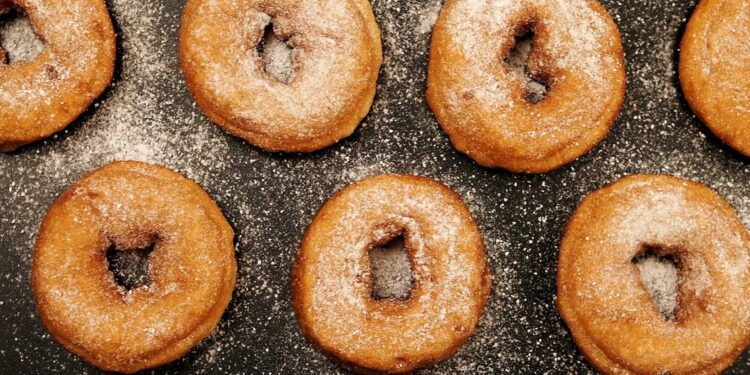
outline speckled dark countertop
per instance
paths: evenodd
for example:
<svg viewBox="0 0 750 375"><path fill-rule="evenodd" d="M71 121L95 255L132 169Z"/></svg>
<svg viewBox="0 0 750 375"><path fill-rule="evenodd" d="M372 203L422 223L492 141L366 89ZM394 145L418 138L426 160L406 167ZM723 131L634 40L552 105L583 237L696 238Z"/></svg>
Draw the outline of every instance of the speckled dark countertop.
<svg viewBox="0 0 750 375"><path fill-rule="evenodd" d="M435 178L454 188L470 206L483 231L495 281L488 306L473 338L458 354L423 373L575 374L593 372L571 339L554 305L557 247L564 225L582 196L626 174L644 172L677 174L707 184L728 199L745 223L750 225L750 191L748 161L723 146L695 119L682 98L676 75L677 42L696 0L602 0L619 25L626 50L629 90L622 113L607 141L571 165L551 174L528 176L481 168L454 150L434 120L424 98L430 19L439 7L439 0L374 0L374 8L383 33L385 60L373 111L352 138L314 155L270 155L251 147L210 124L194 106L185 87L177 62L176 43L182 0L108 0L120 37L119 72L112 87L94 107L64 133L0 159L0 373L92 373L97 372L57 345L45 331L35 311L29 281L31 255L36 232L44 212L59 194L86 172L115 159L135 159L163 163L201 184L216 200L236 230L240 273L234 298L217 332L181 359L155 372L160 373L335 373L341 371L302 338L290 304L289 269L302 233L319 206L339 188L366 176L388 172L411 173ZM738 374L750 372L750 360L745 354L728 373Z"/></svg>

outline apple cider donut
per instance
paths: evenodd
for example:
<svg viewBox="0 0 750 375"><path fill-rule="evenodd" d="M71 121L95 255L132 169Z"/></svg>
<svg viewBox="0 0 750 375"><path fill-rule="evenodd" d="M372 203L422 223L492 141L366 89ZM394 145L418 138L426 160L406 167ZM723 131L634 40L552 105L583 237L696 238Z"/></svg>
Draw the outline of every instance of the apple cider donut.
<svg viewBox="0 0 750 375"><path fill-rule="evenodd" d="M351 135L369 111L375 95L377 78L382 60L380 33L370 5L367 0L189 0L184 10L180 33L180 61L189 88L197 104L210 119L229 132L264 150L274 152L311 152L327 147ZM272 27L276 36L293 48L288 82L281 81L265 70L263 57L258 50L267 27ZM274 64L284 65L283 61Z"/></svg>
<svg viewBox="0 0 750 375"><path fill-rule="evenodd" d="M33 259L32 278L35 301L41 318L53 337L68 350L103 370L131 373L165 364L182 356L213 330L231 299L237 268L234 254L233 231L214 201L196 184L163 167L136 162L116 162L89 174L64 193L48 211L41 226ZM113 247L122 251L147 248L151 244L154 250L149 256L148 272L150 283L130 290L118 285L108 268L106 252Z"/></svg>
<svg viewBox="0 0 750 375"><path fill-rule="evenodd" d="M746 41L750 40L750 1L701 0L687 25L681 44L679 71L680 81L686 100L699 119L706 124L715 135L728 145L746 156L750 156L750 79L750 44Z"/></svg>
<svg viewBox="0 0 750 375"><path fill-rule="evenodd" d="M340 191L323 206L305 233L293 270L292 296L294 308L301 327L306 336L324 352L349 369L359 372L405 373L440 361L452 355L472 334L483 310L490 289L491 279L485 257L481 234L468 209L456 194L440 183L421 177L398 175L384 175L363 180ZM405 244L413 274L412 292L407 300L375 299L370 295L373 284L368 250L386 243L400 235L404 236Z"/></svg>
<svg viewBox="0 0 750 375"><path fill-rule="evenodd" d="M22 146L47 137L63 129L81 115L106 88L113 77L115 56L115 35L109 14L105 4L102 0L0 0L0 13L15 7L27 14L36 33L45 42L45 47L37 57L30 61L7 64L6 54L0 49L0 152L11 152Z"/></svg>
<svg viewBox="0 0 750 375"><path fill-rule="evenodd" d="M568 325L575 341L583 353L596 368L607 374L717 374L733 363L750 342L750 237L730 205L716 193L701 184L669 176L639 175L625 178L590 195L583 200L568 224L561 242L557 278L558 310ZM652 300L633 261L648 251L655 251L657 255L674 257L677 265L677 306L674 320L665 318Z"/></svg>
<svg viewBox="0 0 750 375"><path fill-rule="evenodd" d="M626 85L623 53L619 31L603 6L594 0L446 0L433 32L428 81L427 99L439 123L449 136L455 148L485 167L500 167L514 172L537 173L548 172L573 161L591 149L606 137L623 103ZM518 37L533 33L533 40L525 72L514 71L507 62ZM532 78L546 85L546 94L538 103L532 100L532 92L526 87Z"/></svg>

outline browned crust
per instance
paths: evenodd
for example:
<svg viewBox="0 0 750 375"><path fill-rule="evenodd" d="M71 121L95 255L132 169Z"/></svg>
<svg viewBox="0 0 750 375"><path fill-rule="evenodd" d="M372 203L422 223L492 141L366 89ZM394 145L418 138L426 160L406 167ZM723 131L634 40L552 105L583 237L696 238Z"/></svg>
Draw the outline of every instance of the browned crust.
<svg viewBox="0 0 750 375"><path fill-rule="evenodd" d="M575 293L569 286L576 276L575 271L571 264L574 257L575 250L570 244L577 241L576 228L592 224L592 220L587 216L592 210L606 209L606 203L599 202L599 196L610 194L621 186L636 181L643 181L655 179L680 184L686 184L692 189L700 194L707 200L714 202L723 215L736 218L736 213L730 205L716 193L699 183L668 175L643 174L627 176L590 194L583 199L566 225L561 241L556 281L557 285L556 304L559 313L568 326L574 341L586 359L599 371L605 374L658 374L664 370L655 363L651 371L642 373L631 370L632 366L617 359L611 358L598 347L596 342L590 337L575 308L571 294ZM719 358L693 373L698 374L718 374L731 365L750 342L749 336L744 344L737 348L729 355ZM740 229L744 231L744 227L738 223ZM672 371L675 375L684 373ZM691 361L688 357L684 361Z"/></svg>
<svg viewBox="0 0 750 375"><path fill-rule="evenodd" d="M116 51L116 37L110 16L105 3L101 0L84 0L96 9L89 16L95 20L100 49L96 60L97 68L90 71L97 73L85 79L86 85L71 85L67 88L68 92L63 103L50 109L53 113L39 111L33 119L21 121L16 119L24 117L10 113L0 117L0 121L11 121L8 132L0 132L0 152L7 153L12 152L23 146L46 138L64 129L79 117L104 91L112 80L114 75ZM20 0L1 0L0 5L0 13L10 8L13 2L22 7L25 2ZM65 0L48 0L48 6L53 13L55 4ZM25 63L32 65L45 63L41 61L33 61ZM27 10L33 18L34 10ZM18 72L23 75L28 69ZM4 54L0 49L0 58Z"/></svg>
<svg viewBox="0 0 750 375"><path fill-rule="evenodd" d="M351 189L358 185L365 184L376 184L381 180L396 179L401 180L405 184L415 184L429 186L440 191L447 196L446 205L454 205L464 211L464 217L477 232L480 232L476 223L459 195L444 185L428 178L418 176L391 174L387 174L366 179L340 190L321 207L303 236L300 247L292 267L291 277L292 291L292 304L300 326L305 336L327 356L337 362L343 367L350 371L361 374L399 374L410 373L422 368L432 365L446 359L454 354L473 335L474 327L464 336L458 337L452 346L443 351L422 357L418 360L407 363L401 363L392 362L389 366L381 367L373 366L358 358L350 358L342 353L338 348L326 346L321 337L318 337L311 327L313 317L308 314L305 303L302 299L303 292L301 280L307 262L304 249L309 247L309 240L310 228L317 223L325 222L332 214L327 208L332 206L336 201L344 199L344 195ZM491 289L492 277L485 258L482 273L482 288L475 298L481 303L475 313L480 316L486 304ZM485 254L484 245L479 234L480 241L476 244L481 250L481 254ZM411 298L402 303L408 305L416 302Z"/></svg>
<svg viewBox="0 0 750 375"><path fill-rule="evenodd" d="M687 24L680 46L679 69L679 77L684 96L690 107L699 119L721 140L730 147L746 156L750 156L750 115L743 116L737 116L721 106L730 104L733 92L717 92L714 87L713 81L721 81L746 82L750 70L750 66L745 66L743 71L732 71L730 76L713 71L708 73L704 72L707 67L707 55L711 58L718 58L714 54L720 52L712 52L708 39L710 34L718 31L713 27L714 23L724 23L733 21L736 16L733 11L723 9L727 1L723 0L701 0L695 9ZM733 59L735 55L726 55L725 59Z"/></svg>
<svg viewBox="0 0 750 375"><path fill-rule="evenodd" d="M627 83L624 67L625 63L621 37L616 24L602 5L595 1L587 1L593 8L609 25L612 32L611 39L616 42L610 52L619 62L615 68L620 79L610 82L612 95L609 99L603 116L596 120L596 124L582 140L550 152L542 159L527 157L537 144L525 144L526 150L516 150L504 147L490 135L473 136L469 132L450 125L460 122L449 108L444 96L438 87L452 81L451 75L443 76L437 68L438 63L450 63L451 49L440 36L448 31L441 14L434 28L431 44L427 90L427 100L438 122L449 137L456 150L470 157L479 165L489 168L501 168L518 173L547 173L570 163L590 151L605 139L618 116L624 102ZM446 0L443 9L450 7L459 0ZM502 123L498 118L493 123Z"/></svg>
<svg viewBox="0 0 750 375"><path fill-rule="evenodd" d="M195 209L204 209L227 238L220 240L232 242L234 232L213 200L200 186L165 167L138 162L129 161L127 162L115 162L87 174L80 181L69 188L49 209L41 225L32 260L32 272L31 277L34 300L41 319L53 338L68 350L102 370L126 373L133 373L165 364L181 357L212 332L220 320L231 299L236 280L237 266L233 256L225 271L225 288L220 292L211 309L206 312L201 324L185 337L173 337L171 341L160 349L156 348L140 357L134 358L103 358L96 348L84 347L68 338L68 332L55 316L50 315L47 307L50 303L42 293L41 276L36 265L40 260L39 249L46 246L53 241L49 229L66 203L72 199L78 188L84 181L98 178L98 174L104 171L120 170L127 171L147 169L151 173L183 185L202 202L202 206ZM233 244L228 251L234 252Z"/></svg>
<svg viewBox="0 0 750 375"><path fill-rule="evenodd" d="M352 0L359 12L370 39L368 45L371 58L371 75L366 93L356 102L360 103L349 113L331 113L325 121L328 125L326 134L313 138L302 139L283 136L264 131L255 131L256 126L238 118L234 118L214 102L210 94L202 86L199 79L200 73L192 63L189 50L194 41L190 39L189 32L195 22L199 0L189 0L184 8L179 32L179 53L180 63L188 88L198 106L210 120L228 132L267 152L308 153L320 150L335 144L352 134L369 112L375 97L378 76L383 57L379 26L376 22L370 3L366 0Z"/></svg>

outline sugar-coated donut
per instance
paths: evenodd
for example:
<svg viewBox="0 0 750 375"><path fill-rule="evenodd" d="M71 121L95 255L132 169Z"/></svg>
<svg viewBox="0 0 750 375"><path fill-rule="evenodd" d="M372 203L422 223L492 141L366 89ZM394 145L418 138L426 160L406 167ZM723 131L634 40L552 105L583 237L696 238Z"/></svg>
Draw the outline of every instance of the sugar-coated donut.
<svg viewBox="0 0 750 375"><path fill-rule="evenodd" d="M0 14L14 6L27 14L35 31L47 46L34 60L10 64L6 64L4 57L0 59L0 152L11 152L22 146L47 137L63 129L81 115L106 88L113 77L115 56L115 35L108 10L103 0L0 0ZM0 50L0 57L6 55Z"/></svg>
<svg viewBox="0 0 750 375"><path fill-rule="evenodd" d="M41 226L33 259L32 278L35 301L42 320L54 338L66 348L90 363L104 370L131 373L167 363L183 355L213 330L231 299L237 268L234 254L233 231L214 201L196 184L163 167L135 162L117 162L90 173L63 194L49 210ZM151 284L130 290L118 285L108 267L105 253L112 247L124 251L148 247L151 243L155 247L149 258L148 270Z"/></svg>
<svg viewBox="0 0 750 375"><path fill-rule="evenodd" d="M425 178L400 175L384 175L363 180L340 191L323 206L305 233L293 270L292 296L295 311L304 334L324 352L351 370L363 373L406 373L442 360L453 354L472 334L486 303L491 283L481 235L468 209L457 195L442 184ZM376 300L371 297L372 281L368 250L388 242L403 234L413 273L413 286L409 300Z"/></svg>
<svg viewBox="0 0 750 375"><path fill-rule="evenodd" d="M455 148L485 167L500 167L514 172L541 173L556 169L583 155L606 137L623 103L626 85L623 53L619 31L604 7L594 0L446 0L433 32L428 81L427 99L439 123L448 135ZM515 38L532 31L534 37L525 75L514 72L505 61L516 43ZM538 103L530 102L526 76L532 76L548 85L547 95Z"/></svg>
<svg viewBox="0 0 750 375"><path fill-rule="evenodd" d="M586 197L567 225L560 248L557 282L558 308L581 351L597 369L607 374L717 374L730 365L750 342L750 237L730 205L716 193L701 184L669 176L638 175L625 178ZM648 250L675 257L678 270L676 320L667 320L658 310L644 286L638 268L631 261Z"/></svg>
<svg viewBox="0 0 750 375"><path fill-rule="evenodd" d="M188 85L198 105L210 119L226 130L267 151L278 152L311 152L327 147L351 135L369 111L375 95L376 83L382 59L380 32L368 0L252 0L246 1L218 0L189 0L184 10L180 33L180 60ZM292 53L292 71L288 84L277 80L265 72L261 55L256 50L269 23L279 38L288 39L294 49Z"/></svg>
<svg viewBox="0 0 750 375"><path fill-rule="evenodd" d="M680 82L686 99L693 111L710 129L721 140L744 155L750 156L750 78L750 16L750 0L701 0L687 24L681 44L679 67Z"/></svg>

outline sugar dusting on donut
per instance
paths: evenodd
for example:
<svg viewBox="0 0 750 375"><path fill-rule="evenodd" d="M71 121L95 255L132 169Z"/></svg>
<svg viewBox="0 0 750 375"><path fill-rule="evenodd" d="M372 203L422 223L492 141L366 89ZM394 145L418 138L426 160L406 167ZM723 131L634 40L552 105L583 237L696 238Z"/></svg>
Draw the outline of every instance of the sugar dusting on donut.
<svg viewBox="0 0 750 375"><path fill-rule="evenodd" d="M342 130L330 127L360 110L362 99L368 97L377 69L372 66L374 46L355 1L311 0L298 2L286 0L273 5L243 4L241 23L231 16L224 21L233 23L231 30L226 31L227 54L206 59L199 53L194 54L189 62L194 68L206 71L206 78L200 81L201 91L211 93L220 107L229 112L222 117L239 119L230 126L254 134L262 134L267 143L309 139L314 140L325 138ZM271 51L261 57L247 46L261 39L262 31L272 23L276 34L289 39L289 45L296 46L292 55L294 62L290 67L289 51L279 43L270 44ZM213 29L197 27L189 33L190 37L209 44ZM222 2L204 2L196 12L222 14ZM267 75L293 79L268 79ZM288 71L294 71L293 77L288 77ZM225 63L216 65L216 58Z"/></svg>
<svg viewBox="0 0 750 375"><path fill-rule="evenodd" d="M618 213L621 219L619 227L612 229L618 233L616 238L629 246L640 246L643 242L655 244L666 244L677 243L680 237L695 230L700 224L690 216L686 209L686 197L681 193L657 191L648 191L649 185L637 186L641 189L633 188L633 194L641 194L643 201L649 203L639 205L629 210Z"/></svg>
<svg viewBox="0 0 750 375"><path fill-rule="evenodd" d="M629 248L642 248L650 246L682 246L681 238L698 232L703 226L703 222L710 219L711 207L706 207L704 212L694 212L687 210L693 203L684 195L684 191L650 191L651 185L647 183L634 183L631 187L633 194L637 194L643 203L624 212L618 213L618 223L613 240ZM675 285L676 270L667 268L669 262L646 258L643 263L638 264L644 285L654 299L655 304L665 316L669 316L678 302L672 291L676 290ZM681 261L690 261L690 269L680 269L682 274L680 284L684 291L699 296L713 288L713 281L709 267L700 257L692 257ZM745 253L739 253L732 256L722 255L722 269L734 275L746 274L750 268L750 256ZM722 241L726 241L736 247L742 247L743 239L732 235L728 237L717 235L714 241L718 249L723 251Z"/></svg>
<svg viewBox="0 0 750 375"><path fill-rule="evenodd" d="M28 21L23 18L9 24L10 32L4 39L11 49L11 62L29 61L25 64L0 66L0 105L4 108L0 129L3 134L3 141L6 150L11 150L20 145L35 141L62 130L82 114L107 86L113 69L114 38L109 27L98 24L109 22L102 3L97 1L77 1L48 3L40 0L31 0L18 3L29 9L30 17L34 17L33 30L28 27ZM39 53L40 46L34 40L34 30L38 33L40 39L50 46Z"/></svg>
<svg viewBox="0 0 750 375"><path fill-rule="evenodd" d="M711 240L717 251L718 264L710 265L702 258L680 250L696 250L682 248L685 239L700 235L707 222L712 222L714 208L708 205L698 211L688 209L699 203L687 196L688 184L676 190L656 190L650 181L629 183L628 192L640 203L627 209L613 212L616 224L608 237L611 245L629 249L639 249L644 253L632 259L639 279L657 310L668 321L676 320L680 312L680 293L686 293L691 298L703 298L711 293L716 284L713 275L718 270L725 272L738 280L750 271L750 254L730 250L744 247L744 240L732 233L717 232ZM579 292L579 296L585 300L595 295L617 305L633 289L617 290L609 288L613 275L621 271L600 272L591 278L596 281L587 288L589 292ZM605 316L611 313L619 313L606 305L596 312ZM738 305L736 312L738 320L749 313ZM658 328L665 332L680 329L675 325L668 325ZM705 305L706 311L711 311L719 306ZM648 251L653 247L660 250L653 254ZM628 277L620 282L631 283L632 279ZM660 258L655 255L672 257L674 262L668 258ZM624 306L620 311L629 310ZM612 195L611 200L618 199Z"/></svg>
<svg viewBox="0 0 750 375"><path fill-rule="evenodd" d="M44 283L35 283L35 291L44 297L43 315L57 319L54 326L67 341L75 340L73 346L94 353L83 357L123 371L148 365L186 342L195 344L194 334L201 335L219 314L215 309L223 310L234 285L235 264L231 229L208 197L190 182L160 168L142 164L118 164L101 170L81 180L50 214L77 213L76 207L85 207L73 220L83 225L82 233L92 229L119 250L133 250L156 244L149 275L156 277L153 283L128 290L116 284L111 274L92 272L92 264L81 261L97 255L96 239L82 252L49 252L56 247L55 240L66 241L69 233L52 230L37 245L35 260L41 263L34 270ZM108 285L119 290L122 296L98 290L92 291L91 286ZM128 339L116 336L118 327L129 327ZM196 240L189 230L196 230L211 240ZM163 303L171 308L155 314L154 307ZM48 267L50 259L58 259L62 266ZM170 267L177 267L178 271L164 271ZM40 251L47 261L39 261ZM70 275L80 275L80 283ZM193 261L203 267L190 267ZM97 358L95 352L106 358ZM193 247L183 248L187 243Z"/></svg>
<svg viewBox="0 0 750 375"><path fill-rule="evenodd" d="M324 205L307 230L294 267L292 296L295 312L306 335L324 351L337 358L366 370L403 372L414 370L452 355L472 334L483 310L490 284L482 238L461 200L445 187L433 181L412 176L382 175L355 183L342 190ZM373 276L368 268L372 266L364 253L370 247L387 241L403 232L411 262L415 286L411 296L404 302L383 302L372 299L371 292Z"/></svg>
<svg viewBox="0 0 750 375"><path fill-rule="evenodd" d="M478 65L455 67L458 75L473 78L465 80L473 83L473 87L465 88L470 91L489 108L511 108L515 103L510 99L512 82L497 79L492 67L498 64L494 39L518 36L511 34L516 30L518 18L533 9L543 9L549 15L539 20L551 31L545 45L541 47L548 58L541 64L582 73L587 78L579 82L580 97L607 97L605 81L610 75L609 70L618 65L614 57L601 52L610 46L610 30L604 19L590 9L587 0L565 0L550 2L539 0L524 1L504 0L469 0L456 2L453 16L447 18L449 31L455 45L462 50L468 60ZM592 110L588 102L568 114L562 121L571 124L576 124L589 115ZM454 106L458 106L463 94L459 89L449 95ZM530 137L543 136L553 127L540 126Z"/></svg>
<svg viewBox="0 0 750 375"><path fill-rule="evenodd" d="M36 57L44 48L45 44L35 33L28 17L16 17L7 22L0 22L0 47L6 53L7 63L11 64L24 61L29 61Z"/></svg>
<svg viewBox="0 0 750 375"><path fill-rule="evenodd" d="M750 5L745 1L706 0L691 14L680 43L679 78L686 102L701 121L723 142L746 156L750 155L750 133L746 125L750 122L750 82L745 78L750 70L750 45L746 42L750 37Z"/></svg>
<svg viewBox="0 0 750 375"><path fill-rule="evenodd" d="M413 210L421 213L432 212L431 222L434 238L429 239L435 244L447 244L449 259L456 260L447 262L448 272L448 283L453 287L437 292L442 293L452 293L459 289L460 280L466 276L466 270L460 267L462 263L463 255L455 253L449 244L457 240L457 236L459 232L461 220L453 209L441 203L441 196L436 194L422 197L404 197L402 202L396 204L395 212L409 212ZM355 238L357 232L354 226L359 220L358 216L367 211L378 211L383 208L394 204L395 196L383 186L375 189L371 189L361 201L361 210L350 211L347 216L341 220L345 233L351 233L352 238L341 238L342 243L362 244L380 240L380 235L373 233L371 238ZM322 300L332 300L342 292L336 287L347 283L343 281L350 275L370 271L362 269L361 256L357 251L348 251L342 254L347 260L329 263L330 272L322 272L326 274L335 275L340 274L343 280L326 280L325 285L321 285L312 292ZM431 282L420 277L431 274L429 269L424 267L428 264L424 242L427 241L416 222L407 216L391 216L392 222L397 224L401 230L405 230L409 235L416 246L412 251L413 261L415 265L414 278L416 282ZM364 337L358 337L352 333L340 332L344 335L357 342L369 339ZM318 316L322 319L338 315L321 311ZM342 273L336 271L343 263L345 267L353 267L350 271ZM355 289L361 287L355 285L348 293L356 293ZM344 300L356 297L352 294L347 294ZM347 223L351 223L351 231L346 227ZM451 284L450 280L455 280L457 284ZM441 320L436 320L434 324L439 324ZM354 249L363 246L355 245Z"/></svg>
<svg viewBox="0 0 750 375"><path fill-rule="evenodd" d="M702 185L668 176L640 175L624 178L586 197L567 226L561 245L558 278L558 306L578 345L599 370L606 373L626 368L639 372L720 372L745 345L749 333L750 309L745 297L750 287L750 248L746 231L738 222L734 212L721 197ZM628 345L649 346L649 352L628 351ZM652 257L651 252L663 260ZM682 358L695 358L687 362Z"/></svg>

